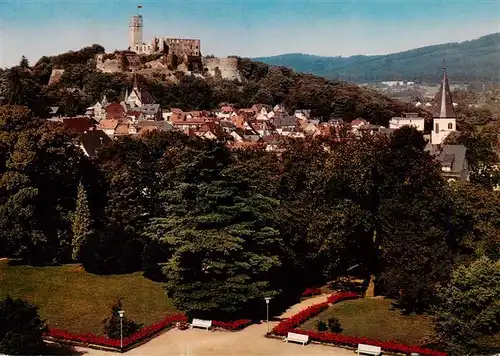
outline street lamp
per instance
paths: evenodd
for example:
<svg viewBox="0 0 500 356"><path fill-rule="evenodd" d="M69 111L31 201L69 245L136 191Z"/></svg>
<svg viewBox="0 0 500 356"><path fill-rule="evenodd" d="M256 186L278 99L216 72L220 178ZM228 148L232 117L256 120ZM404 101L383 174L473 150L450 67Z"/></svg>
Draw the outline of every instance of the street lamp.
<svg viewBox="0 0 500 356"><path fill-rule="evenodd" d="M271 297L266 297L264 298L266 303L266 308L267 314L266 312L267 318L267 332L269 333L270 329L269 331L269 303L271 299Z"/></svg>
<svg viewBox="0 0 500 356"><path fill-rule="evenodd" d="M123 322L124 312L123 310L119 310L118 312L120 319L120 347L122 350L123 346Z"/></svg>

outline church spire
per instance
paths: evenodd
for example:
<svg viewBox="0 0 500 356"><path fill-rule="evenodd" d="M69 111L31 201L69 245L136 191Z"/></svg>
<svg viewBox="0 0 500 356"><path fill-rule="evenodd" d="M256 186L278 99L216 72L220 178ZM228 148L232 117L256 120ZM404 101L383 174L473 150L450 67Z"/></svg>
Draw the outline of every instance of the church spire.
<svg viewBox="0 0 500 356"><path fill-rule="evenodd" d="M440 89L436 97L436 101L437 103L436 108L434 112L434 117L439 118L456 118L453 106L452 98L449 83L447 76L446 67L446 63L443 58L443 77Z"/></svg>
<svg viewBox="0 0 500 356"><path fill-rule="evenodd" d="M133 90L138 90L137 77L135 72L134 74L134 85Z"/></svg>

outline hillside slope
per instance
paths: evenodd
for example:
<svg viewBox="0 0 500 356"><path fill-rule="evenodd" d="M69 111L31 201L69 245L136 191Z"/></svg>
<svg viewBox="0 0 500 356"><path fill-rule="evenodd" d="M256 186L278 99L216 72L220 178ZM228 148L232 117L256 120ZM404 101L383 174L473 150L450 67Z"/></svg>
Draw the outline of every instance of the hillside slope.
<svg viewBox="0 0 500 356"><path fill-rule="evenodd" d="M362 55L347 57L325 57L303 54L285 54L276 56L253 58L253 60L260 61L268 64L288 67L300 72L310 73L328 78L342 79L357 82L368 82L388 80L412 80L432 82L438 82L442 74L442 60L446 59L448 73L454 82L487 81L500 82L500 33L496 33L473 40L457 43L450 43L424 47L403 52L385 55L367 56Z"/></svg>

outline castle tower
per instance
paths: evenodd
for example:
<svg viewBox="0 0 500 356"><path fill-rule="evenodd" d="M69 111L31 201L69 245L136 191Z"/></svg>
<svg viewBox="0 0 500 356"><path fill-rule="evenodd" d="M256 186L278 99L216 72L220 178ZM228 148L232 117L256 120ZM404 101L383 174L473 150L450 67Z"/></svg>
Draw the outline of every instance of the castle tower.
<svg viewBox="0 0 500 356"><path fill-rule="evenodd" d="M443 67L443 77L439 91L436 97L436 106L433 115L433 129L431 133L431 144L436 145L441 144L450 132L456 131L456 118L449 84L446 71L446 66Z"/></svg>
<svg viewBox="0 0 500 356"><path fill-rule="evenodd" d="M135 46L138 45L142 45L143 41L143 19L142 15L136 15L131 18L129 26L129 40L130 50L134 50Z"/></svg>

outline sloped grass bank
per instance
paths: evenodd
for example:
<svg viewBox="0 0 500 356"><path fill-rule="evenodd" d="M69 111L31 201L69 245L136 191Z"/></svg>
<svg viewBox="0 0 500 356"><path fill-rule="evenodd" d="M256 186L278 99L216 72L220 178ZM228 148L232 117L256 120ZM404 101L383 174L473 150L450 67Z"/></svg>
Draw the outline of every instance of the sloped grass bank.
<svg viewBox="0 0 500 356"><path fill-rule="evenodd" d="M21 297L38 306L40 315L51 328L63 329L75 333L92 333L102 335L102 320L110 315L110 306L118 295L122 300L127 317L145 325L150 325L178 312L166 296L162 284L153 282L145 278L139 273L120 275L101 276L85 272L80 265L74 264L50 267L36 267L21 265L10 265L3 259L0 263L0 297L10 294L14 298Z"/></svg>

